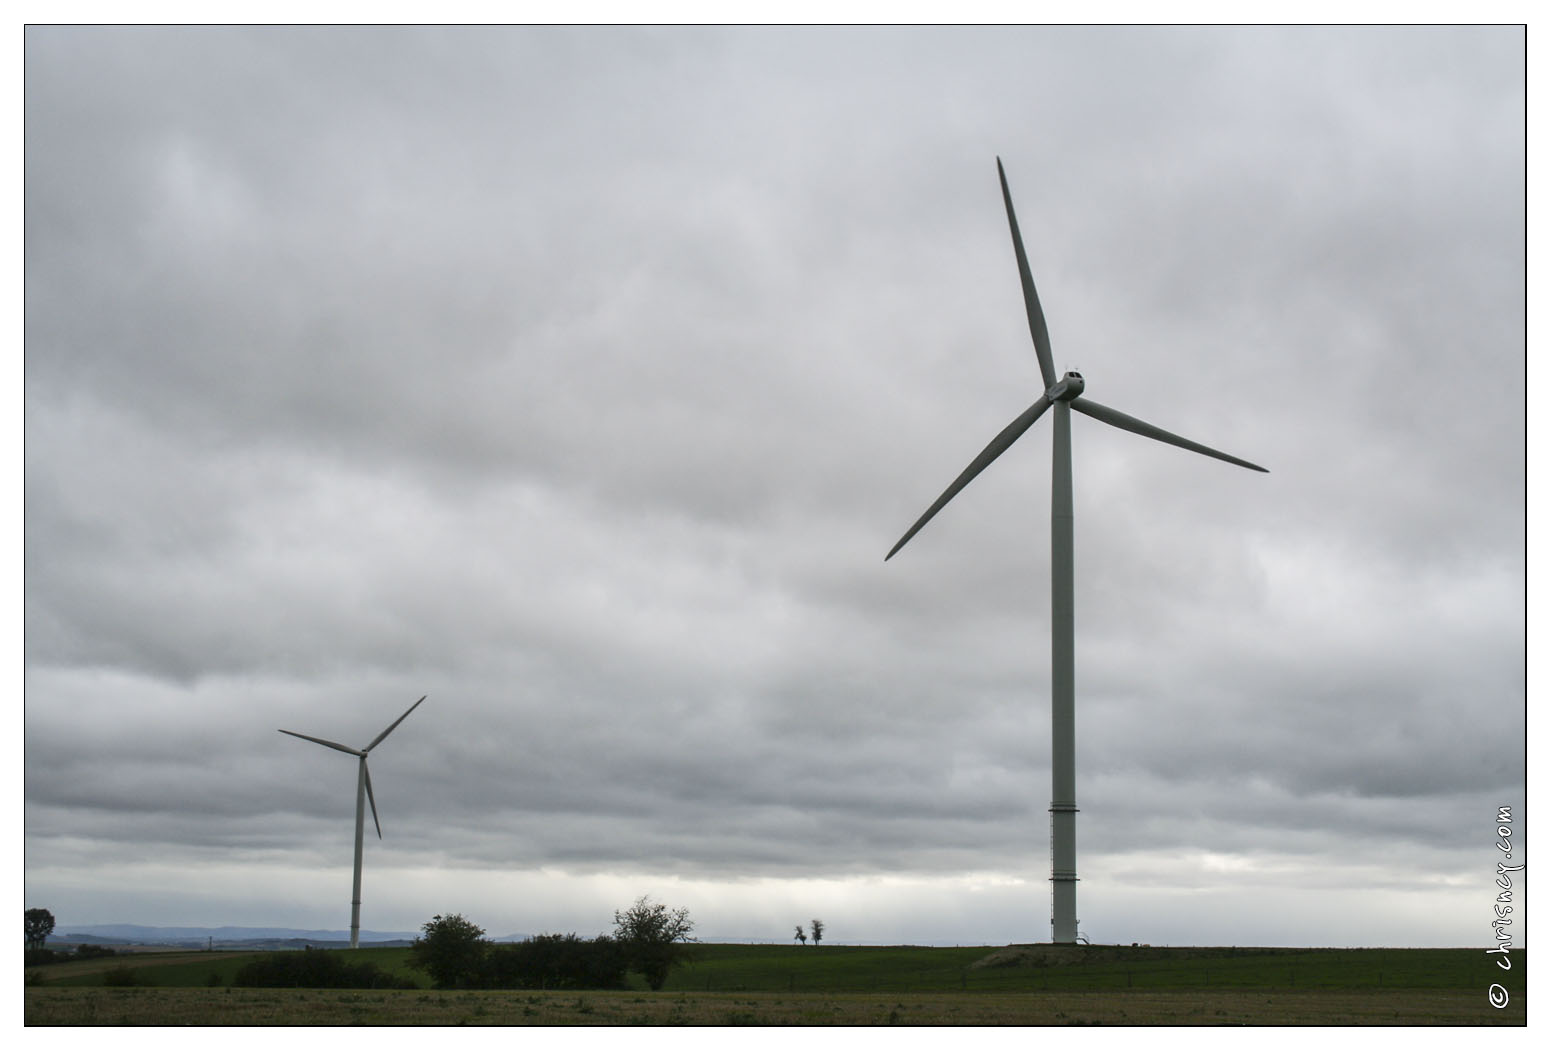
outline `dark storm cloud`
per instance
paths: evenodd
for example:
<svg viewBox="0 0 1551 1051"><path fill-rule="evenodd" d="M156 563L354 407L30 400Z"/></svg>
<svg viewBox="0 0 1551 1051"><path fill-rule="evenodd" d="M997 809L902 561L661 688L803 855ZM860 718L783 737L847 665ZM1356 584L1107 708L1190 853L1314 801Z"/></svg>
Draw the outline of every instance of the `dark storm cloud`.
<svg viewBox="0 0 1551 1051"><path fill-rule="evenodd" d="M462 892L486 927L543 927L499 888L509 879L568 918L641 882L667 879L728 928L791 899L842 902L892 937L958 937L909 923L925 895L989 939L1045 937L1041 922L996 920L1008 900L1033 917L1045 910L1050 431L1037 426L886 566L882 554L982 446L1039 394L992 158L1005 163L1060 368L1081 368L1094 399L1272 468L1260 477L1079 418L1075 424L1080 789L1086 928L1129 937L1157 887L1206 889L1248 902L1248 887L1321 886L1461 895L1490 811L1523 798L1517 734L1524 714L1524 178L1522 33L1504 30L736 31L33 29L27 34L26 713L29 896L58 894L75 919L232 923L237 909L311 910L347 857L354 774L349 759L274 732L281 727L362 745L424 692L432 697L372 758L385 839L369 848L381 928L412 927ZM137 864L147 887L232 865L274 876L228 896L104 893L83 864ZM1425 941L1460 941L1476 919L1442 901ZM1334 938L1279 923L1260 901L1261 938ZM1381 939L1414 916L1397 904L1370 928ZM101 915L125 900L159 916ZM213 913L172 916L180 899Z"/></svg>

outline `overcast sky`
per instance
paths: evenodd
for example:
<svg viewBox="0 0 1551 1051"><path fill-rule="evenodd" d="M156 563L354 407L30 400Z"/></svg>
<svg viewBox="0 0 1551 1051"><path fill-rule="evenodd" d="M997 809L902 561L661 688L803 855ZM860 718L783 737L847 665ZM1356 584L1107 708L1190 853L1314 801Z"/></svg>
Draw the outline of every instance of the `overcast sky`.
<svg viewBox="0 0 1551 1051"><path fill-rule="evenodd" d="M1522 30L30 30L26 33L25 902L74 923L348 927L355 761L276 731L279 727L363 746L424 693L430 698L372 754L383 840L368 831L362 927L411 931L437 913L460 912L492 932L600 931L640 893L689 908L703 936L782 939L817 915L832 942L992 943L1049 940L1049 420L1043 420L886 565L883 554L988 441L1041 393L995 168L1003 158L1060 370L1082 370L1093 399L1270 468L1259 475L1074 416L1079 919L1090 940L1184 944L1490 945L1497 807L1525 807L1525 42Z"/></svg>

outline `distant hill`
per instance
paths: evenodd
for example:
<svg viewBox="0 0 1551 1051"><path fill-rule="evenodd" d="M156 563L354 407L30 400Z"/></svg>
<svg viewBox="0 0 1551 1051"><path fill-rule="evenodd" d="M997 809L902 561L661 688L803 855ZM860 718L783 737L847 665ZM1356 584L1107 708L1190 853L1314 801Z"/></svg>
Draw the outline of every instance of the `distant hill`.
<svg viewBox="0 0 1551 1051"><path fill-rule="evenodd" d="M47 940L48 944L75 944L86 942L108 946L119 945L163 945L182 948L239 948L243 949L321 947L343 947L349 944L349 930L310 930L289 928L215 927L158 927L127 924L59 925ZM362 945L409 945L420 932L384 932L361 930L359 940Z"/></svg>

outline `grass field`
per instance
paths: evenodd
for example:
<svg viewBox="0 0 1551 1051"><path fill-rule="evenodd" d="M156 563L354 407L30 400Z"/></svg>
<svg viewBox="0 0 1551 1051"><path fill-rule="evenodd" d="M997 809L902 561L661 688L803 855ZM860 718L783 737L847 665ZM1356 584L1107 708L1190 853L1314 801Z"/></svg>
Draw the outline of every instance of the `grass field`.
<svg viewBox="0 0 1551 1051"><path fill-rule="evenodd" d="M307 1025L610 1024L767 1025L1331 1024L1524 1025L1524 951L1513 953L1513 970L1504 973L1480 950L1181 948L1031 946L991 948L701 945L693 962L674 971L661 993L639 987L624 991L265 990L228 988L231 976L253 953L150 953L39 968L43 981L26 989L25 1008L28 1025ZM425 983L425 976L408 967L406 949L361 949L354 956ZM1488 1004L1487 989L1495 981L1506 988L1511 1002L1499 1011ZM110 975L135 986L104 986Z"/></svg>

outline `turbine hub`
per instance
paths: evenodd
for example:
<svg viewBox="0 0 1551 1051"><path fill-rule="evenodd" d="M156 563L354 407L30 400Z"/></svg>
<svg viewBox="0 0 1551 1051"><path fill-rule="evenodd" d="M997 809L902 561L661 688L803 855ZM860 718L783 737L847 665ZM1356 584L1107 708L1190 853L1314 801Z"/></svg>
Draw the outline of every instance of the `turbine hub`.
<svg viewBox="0 0 1551 1051"><path fill-rule="evenodd" d="M1044 394L1050 402L1071 401L1081 394L1086 386L1081 374L1075 371L1068 371L1063 378L1049 388Z"/></svg>

